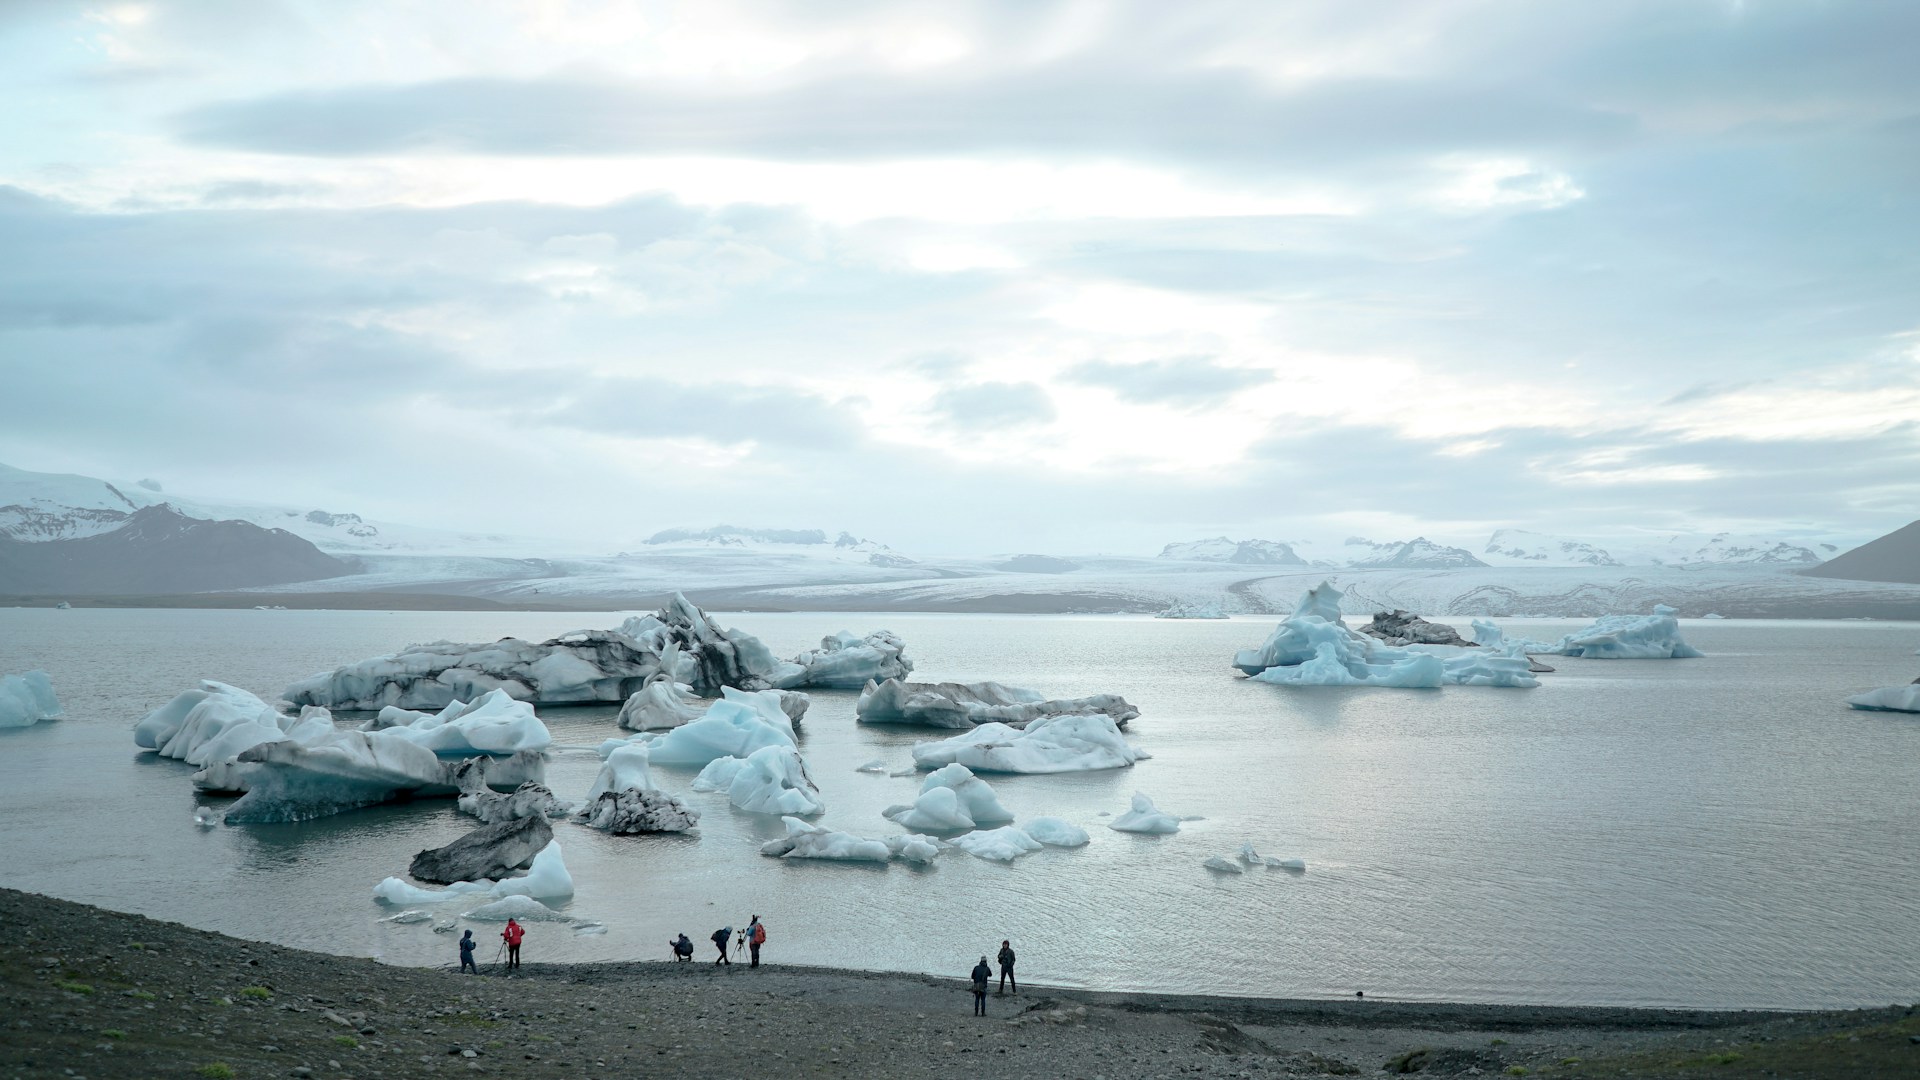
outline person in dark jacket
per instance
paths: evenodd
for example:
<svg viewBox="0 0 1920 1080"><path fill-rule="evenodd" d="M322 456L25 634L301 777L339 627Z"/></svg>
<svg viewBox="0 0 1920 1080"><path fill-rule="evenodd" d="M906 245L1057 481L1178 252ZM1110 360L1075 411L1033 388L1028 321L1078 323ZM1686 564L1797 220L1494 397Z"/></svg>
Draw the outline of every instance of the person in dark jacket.
<svg viewBox="0 0 1920 1080"><path fill-rule="evenodd" d="M478 975L478 971L474 955L476 945L470 929L465 931L458 943L460 959L460 970L462 974L470 972Z"/></svg>
<svg viewBox="0 0 1920 1080"><path fill-rule="evenodd" d="M992 971L988 964L988 958L983 954L971 973L974 1002L974 1016L985 1016L985 1000L988 984L992 976Z"/></svg>
<svg viewBox="0 0 1920 1080"><path fill-rule="evenodd" d="M691 961L694 950L694 946L690 939L682 931L676 940L670 941L670 947L679 962Z"/></svg>
<svg viewBox="0 0 1920 1080"><path fill-rule="evenodd" d="M734 933L732 926L728 926L714 932L711 939L718 949L718 956L715 962L715 967L724 964L731 966L731 962L728 956L728 948Z"/></svg>
<svg viewBox="0 0 1920 1080"><path fill-rule="evenodd" d="M1013 987L1013 993L1017 995L1017 980L1014 975L1014 968L1016 955L1008 940L1003 940L1002 945L997 955L1000 976L999 993L1004 995L1010 982Z"/></svg>

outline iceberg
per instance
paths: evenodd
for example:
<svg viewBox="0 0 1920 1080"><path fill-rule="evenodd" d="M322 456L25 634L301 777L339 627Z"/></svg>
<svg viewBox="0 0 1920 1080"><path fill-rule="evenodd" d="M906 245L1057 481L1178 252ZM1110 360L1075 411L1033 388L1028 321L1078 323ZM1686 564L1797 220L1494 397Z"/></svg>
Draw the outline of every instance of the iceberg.
<svg viewBox="0 0 1920 1080"><path fill-rule="evenodd" d="M932 837L915 834L907 834L888 837L885 842L892 857L905 862L925 865L932 862L942 849Z"/></svg>
<svg viewBox="0 0 1920 1080"><path fill-rule="evenodd" d="M609 753L574 821L618 835L631 835L659 832L684 832L696 826L699 814L656 787L651 780L649 764L649 747L641 745L620 745Z"/></svg>
<svg viewBox="0 0 1920 1080"><path fill-rule="evenodd" d="M1130 810L1114 818L1107 827L1116 831L1156 834L1170 834L1179 831L1179 821L1177 817L1160 812L1154 805L1149 797L1142 793L1135 793L1132 798Z"/></svg>
<svg viewBox="0 0 1920 1080"><path fill-rule="evenodd" d="M700 717L647 742L652 763L703 767L719 757L749 757L754 751L770 746L797 747L793 723L784 709L779 691L743 692L730 687L724 690L724 698L711 704Z"/></svg>
<svg viewBox="0 0 1920 1080"><path fill-rule="evenodd" d="M533 817L551 818L564 816L570 812L571 805L555 797L553 792L543 784L528 782L521 785L510 794L502 794L485 788L464 792L457 799L457 809L476 818L484 824Z"/></svg>
<svg viewBox="0 0 1920 1080"><path fill-rule="evenodd" d="M438 713L431 715L390 706L381 710L377 717L360 728L367 732L384 731L419 744L442 756L466 757L482 754L503 756L522 751L543 751L551 745L551 735L530 704L514 699L502 690L492 690L468 703L455 700Z"/></svg>
<svg viewBox="0 0 1920 1080"><path fill-rule="evenodd" d="M1117 695L1104 694L1075 699L1048 700L1040 692L990 682L970 683L913 683L892 679L866 685L855 707L858 722L873 724L904 724L965 730L986 723L1000 723L1018 727L1045 716L1104 714L1120 726L1139 715L1139 710Z"/></svg>
<svg viewBox="0 0 1920 1080"><path fill-rule="evenodd" d="M466 912L463 917L470 920L481 921L504 922L510 919L521 922L542 921L568 923L574 921L572 916L557 911L536 899L526 896L509 896Z"/></svg>
<svg viewBox="0 0 1920 1080"><path fill-rule="evenodd" d="M622 706L616 722L620 728L633 731L670 730L700 718L707 706L692 694L691 688L675 682L663 672L652 677L643 688L630 696Z"/></svg>
<svg viewBox="0 0 1920 1080"><path fill-rule="evenodd" d="M1656 605L1652 614L1644 616L1620 615L1603 617L1584 630L1566 636L1552 651L1558 654L1575 657L1617 659L1696 658L1705 655L1684 641L1680 635L1675 609L1665 605Z"/></svg>
<svg viewBox="0 0 1920 1080"><path fill-rule="evenodd" d="M0 728L25 728L44 720L58 719L64 713L52 688L50 676L44 671L36 669L21 675L8 675L0 678Z"/></svg>
<svg viewBox="0 0 1920 1080"><path fill-rule="evenodd" d="M1879 688L1847 699L1849 705L1855 709L1870 711L1890 711L1920 713L1920 679L1911 684Z"/></svg>
<svg viewBox="0 0 1920 1080"><path fill-rule="evenodd" d="M864 838L810 824L796 817L783 817L787 833L786 837L761 845L762 855L775 857L887 863L896 854L887 842ZM903 841L901 848L905 852L908 845Z"/></svg>
<svg viewBox="0 0 1920 1080"><path fill-rule="evenodd" d="M790 816L811 816L824 812L825 805L818 787L812 781L797 750L790 746L765 746L745 758L731 757L713 759L694 780L692 786L695 791L726 791L732 805L749 812Z"/></svg>
<svg viewBox="0 0 1920 1080"><path fill-rule="evenodd" d="M226 822L293 822L331 815L370 805L419 797L437 796L452 797L488 786L511 790L526 782L544 780L545 757L527 750L502 758L443 759L430 749L389 732L334 731L310 744L293 738L261 743L196 775L195 784L205 790L244 790L246 794L225 811Z"/></svg>
<svg viewBox="0 0 1920 1080"><path fill-rule="evenodd" d="M1470 685L1527 688L1538 686L1525 657L1513 651L1494 653L1482 648L1424 644L1392 645L1346 627L1340 616L1341 593L1327 581L1306 592L1291 615L1279 625L1259 648L1238 651L1233 665L1258 681L1281 685L1367 686L1430 688L1446 685Z"/></svg>
<svg viewBox="0 0 1920 1080"><path fill-rule="evenodd" d="M678 593L655 614L629 618L615 630L580 630L538 644L510 637L491 643L430 642L320 673L287 688L286 697L293 704L371 711L390 706L412 709L437 709L500 689L514 699L541 704L569 704L625 701L660 672L704 697L716 696L724 686L755 690L791 685L805 673L800 666L778 660L757 638L740 631L722 631L705 612Z"/></svg>
<svg viewBox="0 0 1920 1080"><path fill-rule="evenodd" d="M384 878L374 889L375 899L401 906L439 903L482 895L494 898L523 897L538 899L557 899L569 897L574 893L573 881L565 866L559 841L551 840L535 855L523 876L509 877L496 881L458 881L441 888L422 888L395 877Z"/></svg>
<svg viewBox="0 0 1920 1080"><path fill-rule="evenodd" d="M441 847L424 850L416 854L409 867L409 875L419 881L448 884L458 881L502 878L530 864L531 860L553 840L553 830L542 815L483 825Z"/></svg>
<svg viewBox="0 0 1920 1080"><path fill-rule="evenodd" d="M953 839L951 843L972 855L986 860L1008 862L1022 855L1041 850L1043 845L1017 826L1008 825L996 829L971 832Z"/></svg>
<svg viewBox="0 0 1920 1080"><path fill-rule="evenodd" d="M303 710L299 716L284 715L248 691L207 679L197 689L186 691L151 712L136 725L134 739L137 746L155 751L158 755L201 766L232 760L256 745L283 740L298 727L300 740L310 742L332 734L334 728L330 714L323 709Z"/></svg>
<svg viewBox="0 0 1920 1080"><path fill-rule="evenodd" d="M1087 845L1091 839L1086 830L1055 816L1044 816L1030 819L1022 828L1033 839L1044 845L1062 847L1075 847Z"/></svg>
<svg viewBox="0 0 1920 1080"><path fill-rule="evenodd" d="M884 816L909 829L943 832L973 829L979 825L1009 823L1015 819L1001 804L991 786L977 777L964 765L950 764L928 775L923 782L920 793L913 804L890 807L882 812Z"/></svg>
<svg viewBox="0 0 1920 1080"><path fill-rule="evenodd" d="M1022 730L999 723L987 723L946 740L917 744L912 751L916 766L930 768L957 763L975 771L1033 774L1090 771L1126 767L1151 755L1126 742L1114 721L1104 714L1085 715L1065 715L1035 719Z"/></svg>
<svg viewBox="0 0 1920 1080"><path fill-rule="evenodd" d="M905 678L913 669L913 662L904 657L905 642L898 636L886 630L876 630L861 638L845 631L822 638L820 649L800 653L790 662L803 670L797 679L779 685L786 687L815 687L845 689L859 689L869 682Z"/></svg>
<svg viewBox="0 0 1920 1080"><path fill-rule="evenodd" d="M1209 870L1237 875L1244 874L1244 867L1235 860L1220 856L1213 856L1204 860L1203 866Z"/></svg>

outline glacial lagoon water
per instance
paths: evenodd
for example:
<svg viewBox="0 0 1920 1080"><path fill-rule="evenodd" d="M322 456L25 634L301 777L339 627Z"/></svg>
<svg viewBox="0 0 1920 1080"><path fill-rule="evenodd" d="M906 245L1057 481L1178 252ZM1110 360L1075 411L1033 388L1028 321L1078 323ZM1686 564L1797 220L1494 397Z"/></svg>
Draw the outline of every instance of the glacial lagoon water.
<svg viewBox="0 0 1920 1080"><path fill-rule="evenodd" d="M1560 660L1539 690L1288 689L1244 682L1227 665L1233 650L1262 640L1272 619L1177 623L1133 617L803 613L724 615L788 656L833 630L887 627L906 637L920 678L1005 681L1063 695L1118 691L1143 709L1129 734L1155 756L1132 769L1080 775L989 778L1017 816L1061 815L1093 833L1091 845L994 865L951 851L927 869L770 860L756 848L782 831L778 820L734 811L720 794L690 794L691 770L655 770L704 815L698 837L616 837L556 824L578 892L566 910L606 925L602 935L542 923L529 930L528 960L660 959L677 931L696 939L759 912L770 925L769 960L960 975L1003 937L1014 939L1033 982L1190 992L1504 1002L1790 1008L1882 1004L1920 995L1920 717L1848 711L1846 695L1914 677L1920 624L1694 622L1685 633L1710 656L1689 662ZM68 719L1 735L0 884L278 943L415 965L452 963L452 936L389 921L371 886L472 825L445 800L378 808L296 825L197 828L188 766L135 752L130 727L148 710L207 677L273 697L293 679L419 640L541 636L620 621L617 614L9 609L0 612L0 672L48 669ZM823 824L868 836L898 831L879 811L911 797L918 780L855 772L873 758L903 769L923 732L856 727L853 693L818 692L803 725L803 750L829 804ZM1173 837L1132 837L1102 827L1138 789L1190 821ZM611 707L542 710L559 743L587 749L616 732ZM1216 875L1200 863L1250 840L1265 854L1306 859L1308 871ZM548 780L562 797L580 797L599 765L585 749L557 752ZM1527 637L1552 638L1579 623L1513 619Z"/></svg>

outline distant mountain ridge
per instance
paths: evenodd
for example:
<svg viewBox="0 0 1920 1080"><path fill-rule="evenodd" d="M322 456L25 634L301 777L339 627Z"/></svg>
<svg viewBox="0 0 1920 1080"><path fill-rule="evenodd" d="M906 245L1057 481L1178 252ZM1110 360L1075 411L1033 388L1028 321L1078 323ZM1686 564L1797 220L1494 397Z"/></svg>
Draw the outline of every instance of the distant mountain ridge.
<svg viewBox="0 0 1920 1080"><path fill-rule="evenodd" d="M113 528L89 535L27 541L8 535L0 536L0 592L43 595L164 594L271 586L345 575L354 571L354 564L323 553L302 537L240 521L210 521L188 517L165 503L135 509Z"/></svg>
<svg viewBox="0 0 1920 1080"><path fill-rule="evenodd" d="M1158 557L1164 558L1255 565L1309 565L1307 560L1299 556L1289 544L1282 542L1254 539L1237 542L1223 536L1210 539L1165 545Z"/></svg>

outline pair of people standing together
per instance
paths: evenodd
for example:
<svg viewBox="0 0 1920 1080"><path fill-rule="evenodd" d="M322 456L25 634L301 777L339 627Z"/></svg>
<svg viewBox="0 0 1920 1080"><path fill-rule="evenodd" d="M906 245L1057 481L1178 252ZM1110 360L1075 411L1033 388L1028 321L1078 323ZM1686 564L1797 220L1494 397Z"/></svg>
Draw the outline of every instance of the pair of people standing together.
<svg viewBox="0 0 1920 1080"><path fill-rule="evenodd" d="M979 962L971 973L974 1002L974 1015L985 1015L985 998L993 973L988 964L988 956L982 955ZM1017 995L1017 980L1014 975L1016 955L1008 940L1004 940L996 958L999 965L1000 980L999 993L1005 994L1010 983L1013 988L1013 993Z"/></svg>
<svg viewBox="0 0 1920 1080"><path fill-rule="evenodd" d="M524 928L510 917L501 935L509 970L516 969L520 966L520 948L524 935ZM461 973L479 974L474 955L475 945L471 930L466 930L458 943L460 959Z"/></svg>
<svg viewBox="0 0 1920 1080"><path fill-rule="evenodd" d="M765 926L756 913L742 933L750 951L751 960L750 967L758 967L760 958L760 950L767 938ZM733 938L734 932L733 927L729 926L715 931L711 938L719 952L714 966L725 964L731 967L731 961L728 957L728 947Z"/></svg>

